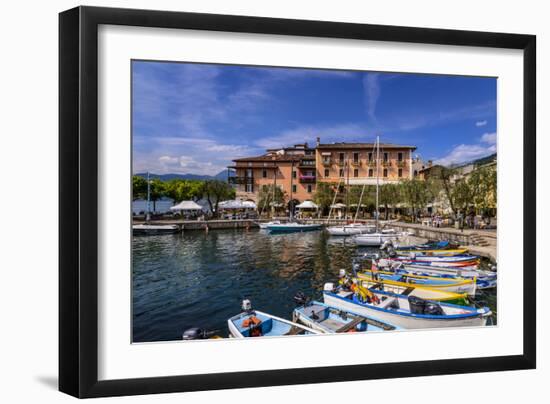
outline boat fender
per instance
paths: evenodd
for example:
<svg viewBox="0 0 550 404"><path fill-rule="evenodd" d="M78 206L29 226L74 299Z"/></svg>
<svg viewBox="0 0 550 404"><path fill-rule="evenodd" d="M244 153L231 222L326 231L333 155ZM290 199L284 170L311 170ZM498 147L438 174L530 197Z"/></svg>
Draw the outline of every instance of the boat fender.
<svg viewBox="0 0 550 404"><path fill-rule="evenodd" d="M323 290L326 292L333 292L334 288L334 284L332 282L328 282L324 284L324 286Z"/></svg>

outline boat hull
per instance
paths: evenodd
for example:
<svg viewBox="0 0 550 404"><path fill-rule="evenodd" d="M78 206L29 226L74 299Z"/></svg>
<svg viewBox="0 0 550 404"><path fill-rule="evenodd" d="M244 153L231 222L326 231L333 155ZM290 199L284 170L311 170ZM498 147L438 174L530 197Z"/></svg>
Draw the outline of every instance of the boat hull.
<svg viewBox="0 0 550 404"><path fill-rule="evenodd" d="M318 224L303 224L305 225L297 224L291 225L268 225L266 229L273 233L283 233L302 232L313 231L321 229L322 225Z"/></svg>
<svg viewBox="0 0 550 404"><path fill-rule="evenodd" d="M331 292L323 292L324 303L344 310L351 311L364 316L372 316L377 318L384 322L390 323L405 329L447 328L453 327L475 327L486 326L488 315L487 313L476 313L476 315L465 317L431 318L436 316L417 315L410 313L405 314L377 308L378 307L363 304L359 304L353 301L339 296Z"/></svg>
<svg viewBox="0 0 550 404"><path fill-rule="evenodd" d="M394 241L398 239L398 235L396 234L372 233L374 234L365 234L359 235L354 237L354 241L357 245L366 246L379 246L383 244L387 241L390 240Z"/></svg>
<svg viewBox="0 0 550 404"><path fill-rule="evenodd" d="M155 235L174 234L179 232L178 226L174 225L133 225L132 228L132 233L135 235Z"/></svg>

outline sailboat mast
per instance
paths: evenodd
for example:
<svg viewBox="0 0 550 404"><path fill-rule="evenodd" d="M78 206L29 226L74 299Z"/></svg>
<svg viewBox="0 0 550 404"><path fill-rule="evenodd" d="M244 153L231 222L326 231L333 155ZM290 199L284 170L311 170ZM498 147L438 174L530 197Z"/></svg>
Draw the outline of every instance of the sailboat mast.
<svg viewBox="0 0 550 404"><path fill-rule="evenodd" d="M149 221L150 219L150 176L148 171L147 174L147 210L146 221Z"/></svg>
<svg viewBox="0 0 550 404"><path fill-rule="evenodd" d="M276 189L276 185L277 173L278 169L276 165L276 163L273 164L275 165L274 172L274 180L273 184L272 201L272 217L274 216L275 210L275 201Z"/></svg>
<svg viewBox="0 0 550 404"><path fill-rule="evenodd" d="M294 162L292 159L291 164L290 183L290 192L289 211L289 217L292 222L293 216L293 186L294 166Z"/></svg>
<svg viewBox="0 0 550 404"><path fill-rule="evenodd" d="M375 212L376 218L376 230L378 233L379 225L379 173L379 137L377 134L376 145L376 172L377 170L376 177L376 207Z"/></svg>

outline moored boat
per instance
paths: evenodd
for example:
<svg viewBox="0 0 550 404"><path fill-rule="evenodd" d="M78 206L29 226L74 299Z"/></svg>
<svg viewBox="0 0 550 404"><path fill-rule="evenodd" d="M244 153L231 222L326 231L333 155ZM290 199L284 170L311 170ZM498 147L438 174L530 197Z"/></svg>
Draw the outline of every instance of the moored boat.
<svg viewBox="0 0 550 404"><path fill-rule="evenodd" d="M367 233L372 231L376 228L372 225L360 223L352 223L347 225L337 226L333 226L327 227L327 230L331 236L350 236L365 233Z"/></svg>
<svg viewBox="0 0 550 404"><path fill-rule="evenodd" d="M417 257L446 256L451 256L464 255L468 252L468 248L460 248L456 249L444 249L436 250L438 249L430 250L402 250L396 251L399 256L405 256L413 254Z"/></svg>
<svg viewBox="0 0 550 404"><path fill-rule="evenodd" d="M368 270L357 274L359 279L364 280L377 280L379 279L389 283L394 282L399 286L408 285L411 287L421 286L423 287L455 293L465 293L469 296L475 296L477 287L475 279L450 278L432 277L397 273L382 271L372 271Z"/></svg>
<svg viewBox="0 0 550 404"><path fill-rule="evenodd" d="M331 282L324 285L323 299L325 304L365 316L373 316L382 321L407 329L437 328L456 327L470 327L486 325L488 317L492 314L488 307L479 308L442 303L422 299L412 296L407 296L379 291L372 292L376 298L369 301L363 299L360 294L341 287L335 288Z"/></svg>
<svg viewBox="0 0 550 404"><path fill-rule="evenodd" d="M280 233L301 232L318 230L322 228L322 224L305 224L294 222L288 222L290 223L271 224L267 224L266 229L273 233Z"/></svg>
<svg viewBox="0 0 550 404"><path fill-rule="evenodd" d="M281 224L281 221L277 220L273 221L270 221L265 223L261 222L259 222L257 223L260 229L267 229L269 225L276 225Z"/></svg>
<svg viewBox="0 0 550 404"><path fill-rule="evenodd" d="M293 321L303 324L310 328L318 331L322 333L337 333L360 332L376 332L397 330L396 326L383 322L371 317L365 317L357 314L332 307L324 303L316 301L312 301L295 309L293 313Z"/></svg>
<svg viewBox="0 0 550 404"><path fill-rule="evenodd" d="M302 325L267 313L252 309L251 305L249 300L243 300L242 308L243 312L227 320L230 337L235 338L282 336L316 334L321 334L321 332Z"/></svg>
<svg viewBox="0 0 550 404"><path fill-rule="evenodd" d="M387 230L389 231L379 231L371 233L360 234L353 237L353 241L358 245L365 246L372 246L374 247L379 246L390 240L393 241L397 240L402 234Z"/></svg>
<svg viewBox="0 0 550 404"><path fill-rule="evenodd" d="M134 235L152 235L173 234L179 232L179 227L176 225L160 225L142 224L132 225L132 231Z"/></svg>
<svg viewBox="0 0 550 404"><path fill-rule="evenodd" d="M382 291L401 295L412 296L427 300L442 301L457 304L468 304L468 297L467 293L457 293L448 291L441 288L433 288L415 285L411 285L410 283L406 283L389 280L373 279L364 277L360 279L364 286L370 289Z"/></svg>

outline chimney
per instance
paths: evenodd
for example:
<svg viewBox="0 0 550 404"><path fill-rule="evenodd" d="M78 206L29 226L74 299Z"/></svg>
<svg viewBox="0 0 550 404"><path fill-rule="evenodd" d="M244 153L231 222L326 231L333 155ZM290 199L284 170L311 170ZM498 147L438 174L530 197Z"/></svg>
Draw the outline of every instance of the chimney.
<svg viewBox="0 0 550 404"><path fill-rule="evenodd" d="M317 137L316 140L316 146L319 147L320 143L320 137Z"/></svg>

